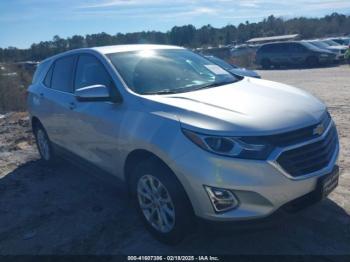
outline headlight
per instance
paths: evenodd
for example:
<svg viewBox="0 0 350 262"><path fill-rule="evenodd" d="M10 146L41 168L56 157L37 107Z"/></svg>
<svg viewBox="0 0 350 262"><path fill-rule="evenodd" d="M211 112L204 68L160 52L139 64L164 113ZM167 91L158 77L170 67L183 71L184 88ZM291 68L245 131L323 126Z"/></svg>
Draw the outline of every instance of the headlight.
<svg viewBox="0 0 350 262"><path fill-rule="evenodd" d="M254 137L227 137L215 136L200 134L183 128L183 132L187 138L188 138L195 144L201 148L205 150L216 154L239 158L250 159L263 160L267 158L271 152L273 148L272 146Z"/></svg>

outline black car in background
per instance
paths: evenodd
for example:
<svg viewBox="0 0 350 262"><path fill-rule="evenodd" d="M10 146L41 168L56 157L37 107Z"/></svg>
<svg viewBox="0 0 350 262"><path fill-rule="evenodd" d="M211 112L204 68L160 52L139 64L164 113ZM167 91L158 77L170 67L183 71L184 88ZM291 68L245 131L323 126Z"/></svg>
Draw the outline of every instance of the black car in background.
<svg viewBox="0 0 350 262"><path fill-rule="evenodd" d="M336 55L331 52L324 49L321 49L309 43L305 42L293 41L287 42L277 42L265 44L260 47L257 51L256 56L256 63L266 69L272 66L307 66L311 67L316 66L322 64L330 64L334 62Z"/></svg>
<svg viewBox="0 0 350 262"><path fill-rule="evenodd" d="M223 60L217 57L213 56L208 56L208 55L204 57L216 64L235 75L241 76L243 77L247 76L248 77L261 78L261 76L254 71L253 70L249 70L245 68L241 68L234 65L230 64Z"/></svg>

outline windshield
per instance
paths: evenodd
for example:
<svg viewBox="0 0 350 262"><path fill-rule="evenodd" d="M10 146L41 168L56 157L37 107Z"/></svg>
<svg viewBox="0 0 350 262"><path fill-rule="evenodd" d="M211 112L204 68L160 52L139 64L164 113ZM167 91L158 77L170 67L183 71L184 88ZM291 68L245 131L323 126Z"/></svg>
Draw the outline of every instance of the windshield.
<svg viewBox="0 0 350 262"><path fill-rule="evenodd" d="M154 50L148 50L125 52L112 53L107 55L119 73L130 89L139 94L161 94L185 92L232 83L239 80L222 68L199 55L185 49L156 49Z"/></svg>
<svg viewBox="0 0 350 262"><path fill-rule="evenodd" d="M227 70L235 69L234 68L234 67L226 62L226 61L223 60L213 56L206 56L207 59L216 64Z"/></svg>
<svg viewBox="0 0 350 262"><path fill-rule="evenodd" d="M299 42L303 45L309 49L313 51L318 51L316 52L323 51L322 49L325 47L320 47L314 44L314 41L311 42Z"/></svg>

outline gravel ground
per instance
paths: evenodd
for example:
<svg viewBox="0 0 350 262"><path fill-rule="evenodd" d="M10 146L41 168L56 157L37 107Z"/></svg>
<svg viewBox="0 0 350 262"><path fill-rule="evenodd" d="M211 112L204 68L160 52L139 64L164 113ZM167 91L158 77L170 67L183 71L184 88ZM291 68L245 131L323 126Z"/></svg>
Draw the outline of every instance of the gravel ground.
<svg viewBox="0 0 350 262"><path fill-rule="evenodd" d="M201 254L350 254L350 162L349 158L350 144L350 68L346 66L328 68L295 70L277 70L259 71L263 78L294 85L312 93L326 102L337 124L340 135L341 153L339 161L341 168L340 184L327 200L295 214L280 214L266 223L261 223L246 227L235 227L223 228L202 226L182 243L176 246L166 246L155 241L145 230L137 217L122 188L118 183L110 183L114 178L102 178L64 162L55 168L48 168L39 160L30 131L28 119L25 113L10 113L0 118L0 254L188 254L192 253Z"/></svg>

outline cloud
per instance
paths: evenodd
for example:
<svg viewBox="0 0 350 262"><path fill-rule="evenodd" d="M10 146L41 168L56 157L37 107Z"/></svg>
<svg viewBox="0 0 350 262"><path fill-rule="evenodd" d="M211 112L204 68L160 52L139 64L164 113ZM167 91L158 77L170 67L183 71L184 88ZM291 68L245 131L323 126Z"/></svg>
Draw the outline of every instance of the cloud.
<svg viewBox="0 0 350 262"><path fill-rule="evenodd" d="M271 0L239 0L235 1L227 0L176 0L172 1L166 0L107 0L101 1L93 0L78 6L77 10L94 10L100 12L101 14L108 13L112 10L129 10L132 16L133 11L142 8L145 10L145 14L148 10L155 9L162 10L162 12L168 13L172 12L173 17L179 16L205 14L212 14L230 16L245 14L249 15L253 17L258 14L269 12L269 10L278 10L278 13L288 13L292 16L293 14L298 15L305 15L306 11L310 11L311 16L314 13L313 10L318 11L332 12L332 10L346 9L350 9L350 0L328 0L324 1L318 0L295 0L291 1Z"/></svg>

